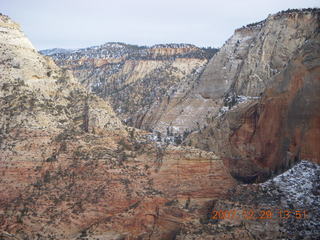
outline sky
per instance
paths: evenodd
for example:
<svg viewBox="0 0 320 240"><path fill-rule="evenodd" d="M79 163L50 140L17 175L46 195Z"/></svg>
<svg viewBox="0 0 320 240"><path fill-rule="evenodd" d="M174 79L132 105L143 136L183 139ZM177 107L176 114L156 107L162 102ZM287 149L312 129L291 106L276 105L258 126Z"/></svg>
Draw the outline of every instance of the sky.
<svg viewBox="0 0 320 240"><path fill-rule="evenodd" d="M297 8L320 7L320 0L268 0L262 1L254 0L133 0L0 0L0 12L10 17L21 25L24 32L38 50L50 48L78 48L98 45L108 42L122 42L140 45L152 45L162 43L189 43L204 47L221 47L226 40L232 35L235 29L251 23L263 20L270 14L290 8Z"/></svg>

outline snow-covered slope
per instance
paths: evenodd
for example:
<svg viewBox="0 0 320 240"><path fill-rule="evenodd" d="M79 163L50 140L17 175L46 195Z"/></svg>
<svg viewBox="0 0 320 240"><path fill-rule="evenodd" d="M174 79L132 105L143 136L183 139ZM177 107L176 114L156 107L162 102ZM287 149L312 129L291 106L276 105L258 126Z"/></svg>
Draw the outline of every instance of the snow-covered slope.
<svg viewBox="0 0 320 240"><path fill-rule="evenodd" d="M293 206L295 208L312 208L316 207L320 211L320 165L310 162L306 161L302 161L289 170L274 178L266 182L261 184L263 190L270 191L271 188L275 188L277 189L276 193L279 194L281 193L282 201L285 207Z"/></svg>
<svg viewBox="0 0 320 240"><path fill-rule="evenodd" d="M208 215L211 217L212 210L219 211L229 211L238 213L234 216L230 215L226 215L214 220L190 221L183 226L177 240L187 240L196 239L200 240L211 239L240 239L245 240L262 239L266 240L283 239L297 240L304 239L316 240L320 238L320 165L307 161L301 161L289 170L261 184L248 184L240 185L231 190L228 197L226 199L215 201ZM270 213L269 218L263 218L263 212ZM254 213L251 215L243 214L244 211Z"/></svg>

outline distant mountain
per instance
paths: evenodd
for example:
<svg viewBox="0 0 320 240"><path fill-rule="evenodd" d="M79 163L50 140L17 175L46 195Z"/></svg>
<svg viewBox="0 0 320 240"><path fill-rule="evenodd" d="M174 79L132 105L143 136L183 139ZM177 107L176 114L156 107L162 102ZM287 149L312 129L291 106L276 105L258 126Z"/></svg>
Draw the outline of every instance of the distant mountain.
<svg viewBox="0 0 320 240"><path fill-rule="evenodd" d="M64 60L68 60L70 57L74 60L78 60L82 58L120 58L124 57L127 59L137 60L142 59L148 60L166 58L170 56L154 55L153 52L157 49L176 49L176 53L170 55L171 58L189 58L193 57L200 58L205 58L210 59L219 49L209 47L207 48L199 48L194 45L190 44L178 44L174 43L168 44L158 44L150 47L127 44L119 42L110 42L98 46L94 46L86 48L74 49L67 49L57 48L41 50L39 52L44 55L51 56L55 59ZM185 51L178 51L182 49L185 49Z"/></svg>
<svg viewBox="0 0 320 240"><path fill-rule="evenodd" d="M51 56L60 67L71 70L81 83L93 92L109 101L122 120L131 125L141 128L150 129L148 124L141 125L142 118L149 110L152 106L168 96L168 92L172 91L180 85L186 84L190 85L194 84L208 61L218 50L214 48L199 48L191 44L160 44L149 47L133 45L116 42L112 42L101 45L74 50L50 50L40 51L40 53Z"/></svg>
<svg viewBox="0 0 320 240"><path fill-rule="evenodd" d="M40 50L39 52L44 55L50 56L52 55L66 53L70 53L76 50L69 49L57 48L52 48L54 49L50 49Z"/></svg>

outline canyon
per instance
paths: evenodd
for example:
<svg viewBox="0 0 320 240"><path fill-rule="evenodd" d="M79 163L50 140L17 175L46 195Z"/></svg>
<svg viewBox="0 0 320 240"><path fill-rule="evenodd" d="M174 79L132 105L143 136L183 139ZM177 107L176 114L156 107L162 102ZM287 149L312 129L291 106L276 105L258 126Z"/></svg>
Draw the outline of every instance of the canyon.
<svg viewBox="0 0 320 240"><path fill-rule="evenodd" d="M302 239L316 239L320 238L319 225L320 190L319 179L320 150L318 146L320 141L320 10L316 8L284 11L268 16L266 20L237 29L221 48L200 48L190 44L161 44L150 47L116 43L110 43L82 49L49 49L38 52L24 35L19 25L4 15L0 15L0 186L0 239L129 239ZM234 210L253 209L257 211L287 209L308 212L309 218L303 219L292 218L284 220L275 215L270 219L212 219L212 209L221 210Z"/></svg>
<svg viewBox="0 0 320 240"><path fill-rule="evenodd" d="M283 171L301 159L309 159L319 163L320 153L316 146L319 141L319 87L319 12L318 8L277 13L260 22L251 24L235 30L234 34L209 61L203 60L201 65L194 65L205 56L205 51L188 45L162 45L149 48L148 54L139 52L134 64L141 65L139 58L147 58L148 65L155 57L163 59L176 54L174 61L168 62L168 66L161 73L159 65L156 74L151 74L147 85L145 81L146 69L154 69L150 67L142 68L135 68L128 72L118 71L111 76L106 76L105 82L111 81L136 82L129 91L125 88L114 95L110 94L108 98L115 106L129 105L134 114L125 114L130 119L129 124L136 127L154 132L157 137L172 142L181 143L205 150L214 152L222 157L232 170L234 176L245 179L268 178L271 173ZM83 81L94 71L110 67L108 63L99 67L88 67L88 61L101 61L95 55L86 54L87 50L80 50L70 53L63 52L51 55L59 66L71 70ZM177 79L175 72L167 72L179 65L181 75ZM136 97L151 102L147 107L139 101L135 101ZM163 88L155 93L155 87L150 85L150 81ZM176 79L172 81L164 81L159 85L159 79L165 73L164 79ZM102 91L106 88L104 83L94 91ZM188 55L197 56L198 58L184 58ZM144 94L156 96L152 100ZM183 59L186 64L177 63ZM123 92L127 99L124 103ZM182 68L189 69L183 73ZM197 74L189 75L196 70ZM123 119L121 112L119 116Z"/></svg>

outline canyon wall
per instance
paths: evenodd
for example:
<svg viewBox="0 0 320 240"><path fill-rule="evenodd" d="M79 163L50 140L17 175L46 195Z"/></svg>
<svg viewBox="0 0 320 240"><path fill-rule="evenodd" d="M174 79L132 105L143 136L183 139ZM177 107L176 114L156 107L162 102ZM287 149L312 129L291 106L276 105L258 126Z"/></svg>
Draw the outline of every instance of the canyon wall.
<svg viewBox="0 0 320 240"><path fill-rule="evenodd" d="M260 56L256 58L257 54L251 54L247 55L243 64L243 68L233 80L225 94L224 105L218 114L207 121L205 128L189 137L188 143L203 149L214 151L224 156L226 164L234 176L246 181L253 180L258 177L268 177L272 174L281 172L288 168L301 159L307 159L320 163L320 153L316 146L319 141L319 113L320 99L318 95L320 83L319 74L319 62L320 57L319 46L319 11L299 11L272 16L267 19L262 29L277 25L279 29L291 29L287 26L303 26L303 30L296 29L292 30L292 34L281 34L280 40L275 38L272 47L278 49L271 54L266 62L258 61L267 55L263 48L267 43L259 44L262 48ZM272 71L267 67L250 69L259 64L266 66L277 66L276 71ZM252 75L258 75L263 81L250 81ZM254 51L257 47L251 44L250 52ZM276 61L281 55L283 61ZM258 64L247 64L251 61ZM246 28L238 31L247 31ZM281 37L286 39L282 42ZM272 37L271 33L266 35Z"/></svg>

